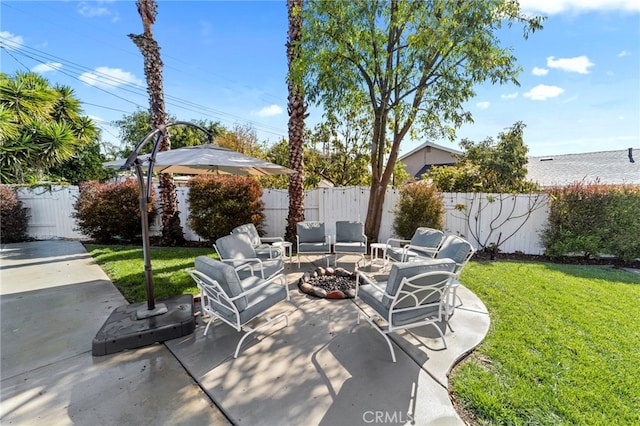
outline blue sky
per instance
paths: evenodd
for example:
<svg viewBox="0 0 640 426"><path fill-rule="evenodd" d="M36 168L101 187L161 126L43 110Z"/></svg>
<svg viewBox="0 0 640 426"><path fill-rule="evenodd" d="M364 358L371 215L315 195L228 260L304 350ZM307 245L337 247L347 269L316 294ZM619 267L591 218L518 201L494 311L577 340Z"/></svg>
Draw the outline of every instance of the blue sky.
<svg viewBox="0 0 640 426"><path fill-rule="evenodd" d="M544 155L640 148L640 2L636 0L522 0L523 9L548 17L544 29L523 40L519 26L499 33L503 46L512 46L523 71L519 78L521 87L483 85L476 88L477 96L465 105L474 115L474 122L459 129L457 137L479 141L497 134L517 121L526 123L525 140L531 155ZM261 140L275 142L287 135L286 40L287 16L285 3L273 1L160 1L157 18L153 29L164 63L164 86L168 112L182 120L207 118L229 126L250 124L256 129ZM103 130L103 139L117 142L117 131L109 123L148 105L142 56L127 35L142 33L142 25L134 1L4 1L0 2L0 69L5 73L30 70L39 72L51 82L71 86L82 103L85 114L92 116ZM400 153L408 152L426 140L406 140ZM315 107L306 124L311 128L323 118ZM431 141L457 149L458 143Z"/></svg>

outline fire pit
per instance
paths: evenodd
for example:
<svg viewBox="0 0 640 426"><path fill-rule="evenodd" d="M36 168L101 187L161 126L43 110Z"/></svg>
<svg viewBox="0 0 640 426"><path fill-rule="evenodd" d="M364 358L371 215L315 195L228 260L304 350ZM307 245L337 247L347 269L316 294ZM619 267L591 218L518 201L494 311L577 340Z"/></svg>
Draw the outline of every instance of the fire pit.
<svg viewBox="0 0 640 426"><path fill-rule="evenodd" d="M313 272L305 272L298 282L298 286L301 292L320 298L335 299L355 298L355 293L356 273L348 271L342 268L325 268L319 267Z"/></svg>

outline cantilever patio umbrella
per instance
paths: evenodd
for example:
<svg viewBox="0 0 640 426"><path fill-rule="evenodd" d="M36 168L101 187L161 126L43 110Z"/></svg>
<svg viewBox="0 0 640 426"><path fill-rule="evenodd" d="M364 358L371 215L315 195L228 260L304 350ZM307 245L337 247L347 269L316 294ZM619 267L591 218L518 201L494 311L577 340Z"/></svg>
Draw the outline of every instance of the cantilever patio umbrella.
<svg viewBox="0 0 640 426"><path fill-rule="evenodd" d="M179 337L191 333L193 328L188 333L173 335L155 330L157 323L162 323L160 316L173 316L171 309L186 310L179 302L174 309L170 301L156 305L153 292L153 278L150 257L149 229L147 213L147 205L150 200L153 173L247 175L266 176L296 173L292 170L270 162L247 156L235 151L221 147L211 143L212 136L210 132L200 126L187 122L175 122L150 131L137 146L128 158L104 163L105 167L118 169L123 171L135 168L140 191L140 203L144 261L147 298L147 306L136 308L134 321L151 319L150 330L137 324L123 324L123 317L127 314L112 315L94 341L94 354L106 354L133 347L143 346L162 339ZM176 125L196 127L207 135L209 143L201 145L160 152L157 151L167 128ZM142 148L155 136L155 140L151 154L139 155ZM168 328L165 324L163 329L180 329L169 320ZM114 349L102 347L109 342ZM135 341L134 346L128 346L131 340ZM129 332L136 329L134 337ZM144 171L145 167L147 171L145 180Z"/></svg>

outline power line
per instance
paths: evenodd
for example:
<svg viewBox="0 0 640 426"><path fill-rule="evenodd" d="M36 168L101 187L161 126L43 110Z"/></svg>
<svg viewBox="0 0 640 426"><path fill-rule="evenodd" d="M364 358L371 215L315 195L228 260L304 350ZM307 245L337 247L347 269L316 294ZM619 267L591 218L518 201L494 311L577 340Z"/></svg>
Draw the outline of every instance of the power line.
<svg viewBox="0 0 640 426"><path fill-rule="evenodd" d="M146 90L141 87L130 82L89 68L65 59L25 45L20 45L10 40L0 36L0 46L6 52L12 51L41 64L47 64L53 61L60 63L64 66L56 70L66 75L89 85L94 88L143 109L143 106L129 99L95 85L91 85L79 78L86 73L90 73L110 83L113 87L139 96L146 96ZM269 125L246 119L242 117L170 95L165 94L166 103L188 111L199 113L208 112L220 119L231 119L249 124L266 133L282 136L287 133L283 130ZM11 54L9 55L28 70L27 67ZM69 67L74 74L67 72L64 67Z"/></svg>

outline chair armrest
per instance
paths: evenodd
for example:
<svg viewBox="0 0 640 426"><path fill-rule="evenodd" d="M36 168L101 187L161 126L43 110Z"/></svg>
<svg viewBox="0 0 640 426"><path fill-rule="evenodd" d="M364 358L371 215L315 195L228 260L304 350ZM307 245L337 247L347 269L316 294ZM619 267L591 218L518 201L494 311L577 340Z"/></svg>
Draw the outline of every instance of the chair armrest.
<svg viewBox="0 0 640 426"><path fill-rule="evenodd" d="M281 285L285 287L286 292L287 296L287 300L289 300L288 282L286 277L284 274L280 273L251 288L242 292L230 300L235 300L238 298L248 296L255 292L264 288L271 285ZM281 280L280 284L276 283L275 280Z"/></svg>
<svg viewBox="0 0 640 426"><path fill-rule="evenodd" d="M432 257L436 252L437 254L437 248L432 248L421 246L419 246L408 244L404 246L404 251L405 255L409 250L414 250L418 252L432 253Z"/></svg>
<svg viewBox="0 0 640 426"><path fill-rule="evenodd" d="M409 244L411 240L395 238L389 238L387 241L386 245L388 246L395 247L402 247L405 245Z"/></svg>
<svg viewBox="0 0 640 426"><path fill-rule="evenodd" d="M247 258L245 259L221 259L221 262L230 264L236 271L244 269L249 268L252 275L254 275L254 264L258 264L261 270L262 268L262 260L257 258Z"/></svg>
<svg viewBox="0 0 640 426"><path fill-rule="evenodd" d="M260 240L264 243L283 242L285 238L281 237L261 237Z"/></svg>
<svg viewBox="0 0 640 426"><path fill-rule="evenodd" d="M356 280L356 286L355 290L356 300L358 297L358 289L361 284L360 283L360 279L362 279L366 285L367 283L383 293L387 297L392 298L392 296L388 295L384 289L376 282L370 279L367 275L360 271L357 271Z"/></svg>

